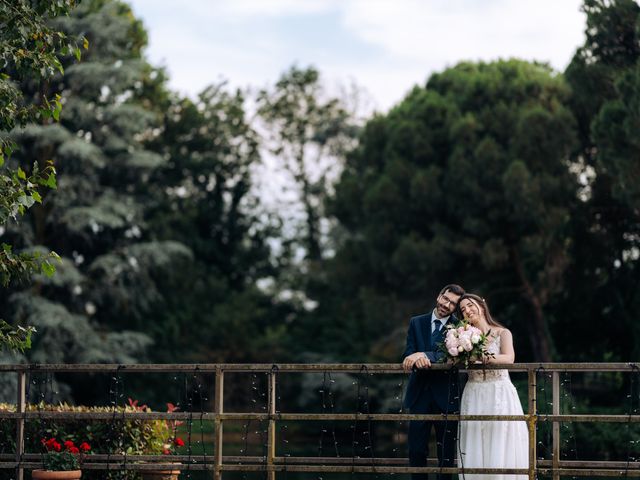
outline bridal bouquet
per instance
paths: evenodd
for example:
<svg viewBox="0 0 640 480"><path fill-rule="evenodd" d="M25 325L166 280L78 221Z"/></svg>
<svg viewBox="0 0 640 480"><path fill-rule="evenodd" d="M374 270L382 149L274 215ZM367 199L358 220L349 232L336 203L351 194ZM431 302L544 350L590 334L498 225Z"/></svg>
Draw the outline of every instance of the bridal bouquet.
<svg viewBox="0 0 640 480"><path fill-rule="evenodd" d="M486 349L488 341L488 334L483 334L481 330L471 325L465 320L455 325L448 325L445 335L444 342L439 345L444 354L443 361L448 361L456 365L464 364L465 368L471 363L480 360L487 355L491 355Z"/></svg>

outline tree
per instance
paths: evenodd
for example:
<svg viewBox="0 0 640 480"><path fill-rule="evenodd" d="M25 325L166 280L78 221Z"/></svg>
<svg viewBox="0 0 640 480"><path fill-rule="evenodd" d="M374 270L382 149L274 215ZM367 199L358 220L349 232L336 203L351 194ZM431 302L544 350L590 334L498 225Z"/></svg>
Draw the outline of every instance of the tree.
<svg viewBox="0 0 640 480"><path fill-rule="evenodd" d="M573 94L569 103L577 120L580 134L578 147L573 155L573 167L582 180L581 201L573 216L575 235L574 255L576 268L571 273L574 303L565 308L576 311L586 328L599 329L604 323L610 326L610 334L606 336L591 357L606 352L607 358L628 359L637 358L640 334L634 313L640 303L638 292L638 269L640 197L637 182L640 176L636 135L638 116L633 107L637 102L640 41L638 34L640 6L633 0L586 0L583 8L587 16L586 41L577 51L565 73ZM582 346L575 348L575 355L585 354ZM560 332L559 341L565 341L567 332Z"/></svg>
<svg viewBox="0 0 640 480"><path fill-rule="evenodd" d="M430 77L425 88L416 88L385 116L377 116L366 125L359 147L349 157L332 202L332 211L349 235L328 267L328 281L319 313L325 322L348 316L373 357L384 358L386 352L397 354L408 314L423 310L444 283L455 281L482 293L506 323L530 341L530 350L523 355L550 362L553 352L546 309L561 289L569 258L565 234L578 184L568 170L568 156L575 142L574 119L564 104L569 93L565 83L546 66L514 60L489 63L463 63Z"/></svg>
<svg viewBox="0 0 640 480"><path fill-rule="evenodd" d="M176 241L189 247L194 258L191 270L173 274L175 283L181 285L168 314L159 317L157 327L161 345L174 344L163 359L173 361L269 361L275 357L283 358L282 343L284 332L282 319L288 314L287 304L273 301L271 295L257 288L257 280L278 277L278 269L272 260L268 241L278 236L280 232L253 192L253 172L260 159L258 134L249 126L246 116L244 95L240 91L230 92L222 84L210 86L201 93L195 101L174 96L164 118L162 132L153 147L168 162L153 173L150 184L160 186L154 190L154 208L149 217L149 223L156 237Z"/></svg>
<svg viewBox="0 0 640 480"><path fill-rule="evenodd" d="M59 95L66 109L58 124L32 123L12 133L12 139L20 147L11 160L29 172L31 158L40 163L53 159L59 172L58 189L42 195L42 202L31 209L23 222L8 227L5 235L16 247L29 252L56 250L62 259L58 274L51 278L39 275L32 286L15 285L3 293L3 312L14 321L35 325L40 332L29 355L29 360L64 362L130 362L143 358L152 338L143 333L131 331L131 326L139 326L150 310L165 301L163 282L167 272L188 267L193 255L188 248L176 242L157 241L150 236L145 217L150 199L147 183L153 170L164 163L164 158L144 147L160 126L160 110L167 99L162 72L154 69L143 59L142 50L146 43L146 33L127 5L116 1L84 1L70 16L51 20L52 27L68 36L84 33L92 45L81 63L76 63L68 56L59 57L66 74L50 78L46 88L50 95ZM26 79L20 86L25 102L36 103L42 94L39 86Z"/></svg>
<svg viewBox="0 0 640 480"><path fill-rule="evenodd" d="M304 69L294 66L284 73L272 89L260 91L257 100L259 114L268 132L268 146L270 153L278 159L296 191L295 200L302 208L302 225L297 228L298 235L304 240L300 244L308 260L317 261L321 259L326 241L326 216L324 212L324 201L332 189L332 182L338 177L342 156L352 146L357 131L353 112L349 111L346 101L336 97L327 97L318 70L312 67Z"/></svg>
<svg viewBox="0 0 640 480"><path fill-rule="evenodd" d="M15 220L34 204L42 202L41 187L55 188L55 169L51 163L34 163L29 175L20 167L10 169L4 164L16 147L15 143L5 134L13 129L23 127L29 122L39 120L43 122L58 121L61 109L60 97L48 95L43 85L57 72L64 73L63 67L57 56L72 54L80 60L80 50L77 45L80 41L87 47L87 41L80 37L69 38L62 32L47 26L48 19L68 14L76 5L76 0L63 0L53 4L47 1L11 1L1 0L0 5L0 60L2 64L0 71L0 181L0 226L11 220ZM55 252L15 253L9 244L3 243L0 252L0 282L6 287L13 278L25 279L35 272L41 272L50 276L56 270L53 261L59 258ZM0 320L0 347L23 351L30 347L33 330L31 326L12 328L5 320ZM25 103L18 84L27 80L41 85L40 95L36 103Z"/></svg>

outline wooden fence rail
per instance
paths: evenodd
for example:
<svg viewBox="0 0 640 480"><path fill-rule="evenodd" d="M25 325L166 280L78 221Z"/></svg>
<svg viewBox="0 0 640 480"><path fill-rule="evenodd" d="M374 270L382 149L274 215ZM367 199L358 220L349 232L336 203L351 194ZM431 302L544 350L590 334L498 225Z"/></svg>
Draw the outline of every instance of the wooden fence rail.
<svg viewBox="0 0 640 480"><path fill-rule="evenodd" d="M215 480L220 480L224 471L267 472L269 480L274 480L277 472L412 473L446 473L526 475L532 480L538 475L548 475L557 480L562 476L617 476L640 477L640 461L569 461L560 459L560 423L572 422L639 423L640 415L560 415L560 374L564 372L607 372L640 373L636 363L520 363L510 365L490 365L472 368L500 369L527 373L528 395L527 412L523 415L432 415L353 413L286 413L278 410L277 401L278 375L293 373L332 373L405 374L399 364L150 364L120 365L92 364L0 365L0 372L17 374L16 412L0 411L0 420L13 420L16 424L16 454L0 454L0 469L15 468L17 480L24 480L24 470L41 467L41 454L25 452L25 422L33 419L110 421L114 419L114 412L69 412L27 411L26 387L28 375L41 372L52 373L180 373L209 374L215 376L213 411L191 412L117 412L117 419L154 420L158 419L211 421L214 425L214 455L172 455L170 460L186 462L179 465L166 463L166 456L144 455L92 454L82 469L119 470L149 470L161 468L211 471ZM430 458L427 467L410 467L405 458L294 457L277 455L277 423L287 421L360 421L377 422L410 420L525 421L529 432L529 469L441 468ZM224 387L225 373L267 373L267 407L264 413L224 412ZM265 456L223 456L224 423L236 420L261 420L267 422L267 447ZM537 459L537 423L552 422L552 459ZM550 375L552 387L552 414L538 413L538 378L540 374ZM432 369L450 369L449 365L433 365Z"/></svg>

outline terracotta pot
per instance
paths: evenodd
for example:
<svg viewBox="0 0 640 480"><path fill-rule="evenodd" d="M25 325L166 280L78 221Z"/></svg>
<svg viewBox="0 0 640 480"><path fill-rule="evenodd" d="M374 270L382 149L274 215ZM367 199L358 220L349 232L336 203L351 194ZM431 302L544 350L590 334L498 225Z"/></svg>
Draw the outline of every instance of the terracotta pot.
<svg viewBox="0 0 640 480"><path fill-rule="evenodd" d="M79 480L82 474L81 470L55 471L36 469L32 471L32 480Z"/></svg>
<svg viewBox="0 0 640 480"><path fill-rule="evenodd" d="M143 480L177 480L180 474L181 470L142 470L141 472Z"/></svg>

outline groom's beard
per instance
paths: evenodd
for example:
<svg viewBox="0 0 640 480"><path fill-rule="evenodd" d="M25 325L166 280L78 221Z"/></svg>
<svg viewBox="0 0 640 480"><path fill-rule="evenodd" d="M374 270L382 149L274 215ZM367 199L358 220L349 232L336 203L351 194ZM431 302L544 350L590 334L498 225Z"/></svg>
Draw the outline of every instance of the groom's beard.
<svg viewBox="0 0 640 480"><path fill-rule="evenodd" d="M448 316L451 315L452 311L449 311L449 309L443 306L439 305L436 306L436 311L440 319Z"/></svg>

